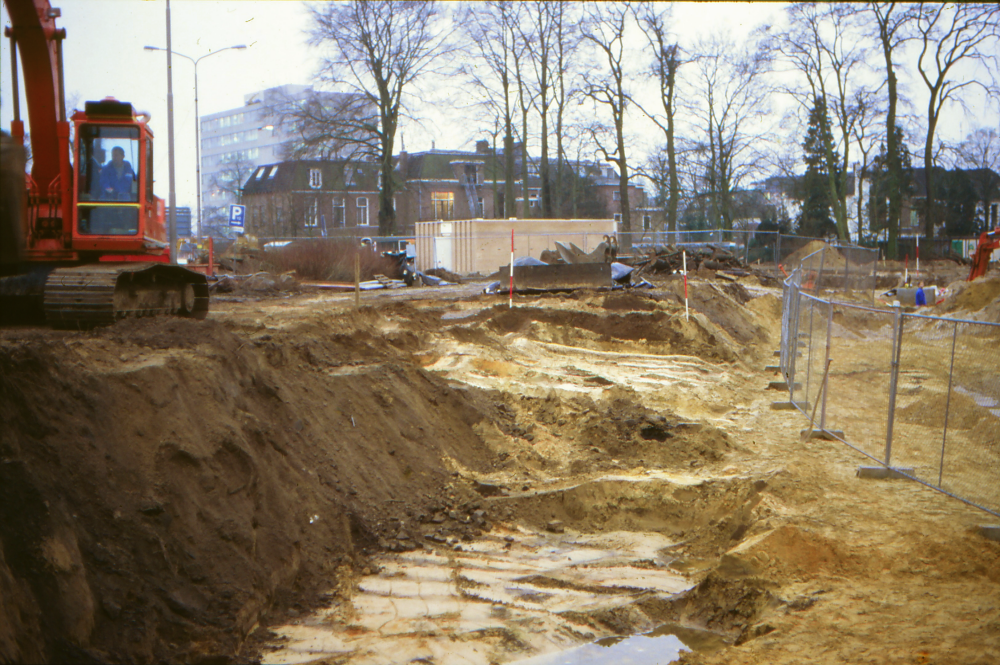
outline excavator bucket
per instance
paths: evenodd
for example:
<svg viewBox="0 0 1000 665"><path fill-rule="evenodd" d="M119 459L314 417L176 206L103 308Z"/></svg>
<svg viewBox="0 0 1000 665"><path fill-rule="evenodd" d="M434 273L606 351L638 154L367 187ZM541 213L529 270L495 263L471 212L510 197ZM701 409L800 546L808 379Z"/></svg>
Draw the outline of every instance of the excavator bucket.
<svg viewBox="0 0 1000 665"><path fill-rule="evenodd" d="M514 289L518 292L562 291L580 289L608 288L612 286L612 276L611 265L606 263L581 263L569 264L514 266ZM500 271L500 283L505 286L510 283L510 266L503 266Z"/></svg>

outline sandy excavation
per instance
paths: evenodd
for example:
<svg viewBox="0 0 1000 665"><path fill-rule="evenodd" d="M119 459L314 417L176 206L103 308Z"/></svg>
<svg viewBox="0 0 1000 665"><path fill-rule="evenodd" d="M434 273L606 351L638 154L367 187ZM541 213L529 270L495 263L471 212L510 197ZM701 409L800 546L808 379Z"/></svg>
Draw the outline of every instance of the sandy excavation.
<svg viewBox="0 0 1000 665"><path fill-rule="evenodd" d="M477 285L367 293L359 311L350 296L299 294L260 298L218 298L207 322L131 320L87 333L8 327L0 335L0 662L413 663L665 662L679 649L682 663L1000 663L1000 544L981 537L975 527L997 519L909 481L859 481L854 472L866 459L835 441L800 442L801 415L769 408L782 395L766 389L780 328L780 292L747 277L734 284L706 273L692 280L692 317L685 321L680 282L660 278L654 290L519 297L513 310ZM952 295L937 311L1000 319L1000 279ZM932 391L903 402L907 427L919 427ZM865 357L864 325L840 320L858 356ZM837 423L848 431L873 415L861 409ZM977 417L966 428L990 427Z"/></svg>

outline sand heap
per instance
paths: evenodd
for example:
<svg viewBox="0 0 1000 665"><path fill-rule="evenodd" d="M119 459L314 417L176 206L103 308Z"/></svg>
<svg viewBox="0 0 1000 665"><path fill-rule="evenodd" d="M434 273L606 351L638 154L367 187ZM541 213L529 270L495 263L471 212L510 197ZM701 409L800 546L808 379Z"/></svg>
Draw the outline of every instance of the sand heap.
<svg viewBox="0 0 1000 665"><path fill-rule="evenodd" d="M784 261L785 265L794 268L800 265L804 268L817 271L821 266L826 270L834 270L846 268L846 261L843 255L835 248L819 240L814 240L788 256ZM814 254L825 248L824 254ZM802 263L806 257L810 257L806 262Z"/></svg>

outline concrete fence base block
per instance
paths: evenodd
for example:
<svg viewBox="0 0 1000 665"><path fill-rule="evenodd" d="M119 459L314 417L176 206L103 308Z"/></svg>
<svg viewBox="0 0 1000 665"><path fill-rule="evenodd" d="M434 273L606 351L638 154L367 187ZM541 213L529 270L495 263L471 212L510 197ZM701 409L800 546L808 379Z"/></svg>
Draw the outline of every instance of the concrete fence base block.
<svg viewBox="0 0 1000 665"><path fill-rule="evenodd" d="M979 525L978 530L980 535L988 539L996 541L1000 541L1000 525Z"/></svg>
<svg viewBox="0 0 1000 665"><path fill-rule="evenodd" d="M914 468L910 467L889 467L877 466L867 467L863 466L858 468L857 477L864 479L905 479L907 475L912 476L914 473Z"/></svg>
<svg viewBox="0 0 1000 665"><path fill-rule="evenodd" d="M787 401L777 401L771 403L770 408L773 410L793 410L797 408L804 411L808 410L809 406L808 402L802 401L797 402Z"/></svg>
<svg viewBox="0 0 1000 665"><path fill-rule="evenodd" d="M774 381L769 383L768 389L775 390L788 391L788 383L785 381ZM801 383L796 382L794 385L796 390L800 390L802 387Z"/></svg>
<svg viewBox="0 0 1000 665"><path fill-rule="evenodd" d="M837 440L845 438L842 430L828 429L824 430L814 429L805 429L800 432L801 439L804 440L818 439L829 440Z"/></svg>
<svg viewBox="0 0 1000 665"><path fill-rule="evenodd" d="M780 366L778 365L767 365L769 366L765 366L765 371L770 372L776 372L780 371Z"/></svg>
<svg viewBox="0 0 1000 665"><path fill-rule="evenodd" d="M775 357L779 357L781 356L781 352L782 351L778 350L773 352L773 356ZM798 358L802 358L802 352L798 352L794 355Z"/></svg>

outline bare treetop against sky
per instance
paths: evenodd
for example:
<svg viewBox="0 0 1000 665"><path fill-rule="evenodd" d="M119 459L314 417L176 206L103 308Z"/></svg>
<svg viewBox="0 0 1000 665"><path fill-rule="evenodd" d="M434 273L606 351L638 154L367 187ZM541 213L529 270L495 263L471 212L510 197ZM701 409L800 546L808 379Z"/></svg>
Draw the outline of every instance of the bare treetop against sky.
<svg viewBox="0 0 1000 665"><path fill-rule="evenodd" d="M303 3L291 0L251 1L173 1L171 7L174 51L194 58L237 44L247 44L248 49L227 52L199 64L199 106L203 116L243 104L243 94L281 84L311 84L318 70L320 53L306 45L309 11ZM156 154L157 194L166 197L166 54L142 50L145 45L165 47L165 3L160 0L51 0L63 13L57 23L69 33L64 45L67 99L74 105L111 95L152 113L151 125L161 146ZM684 48L717 31L726 31L739 42L762 24L784 25L785 5L774 3L681 3L675 3L670 26ZM414 111L423 118L420 126L402 122L400 135L409 151L428 149L433 141L438 148L467 148L486 131L471 115L461 86L444 81L433 85L454 88L446 92L455 109L443 109L436 104L415 105ZM174 61L174 94L178 205L195 205L195 139L192 66L180 57ZM978 126L1000 127L1000 109L981 94L972 93L970 114L954 109L943 117L936 134L943 140L958 141ZM7 131L12 118L9 40L3 39L0 66L0 120ZM663 134L651 123L634 122L628 136L636 157L656 148ZM906 111L918 115L926 105L926 92L910 72L901 72L902 91L910 103ZM645 40L635 39L633 55L638 76ZM656 81L648 81L651 96L659 94ZM438 97L435 91L425 91L427 99ZM2 11L5 25L10 25L6 10Z"/></svg>

